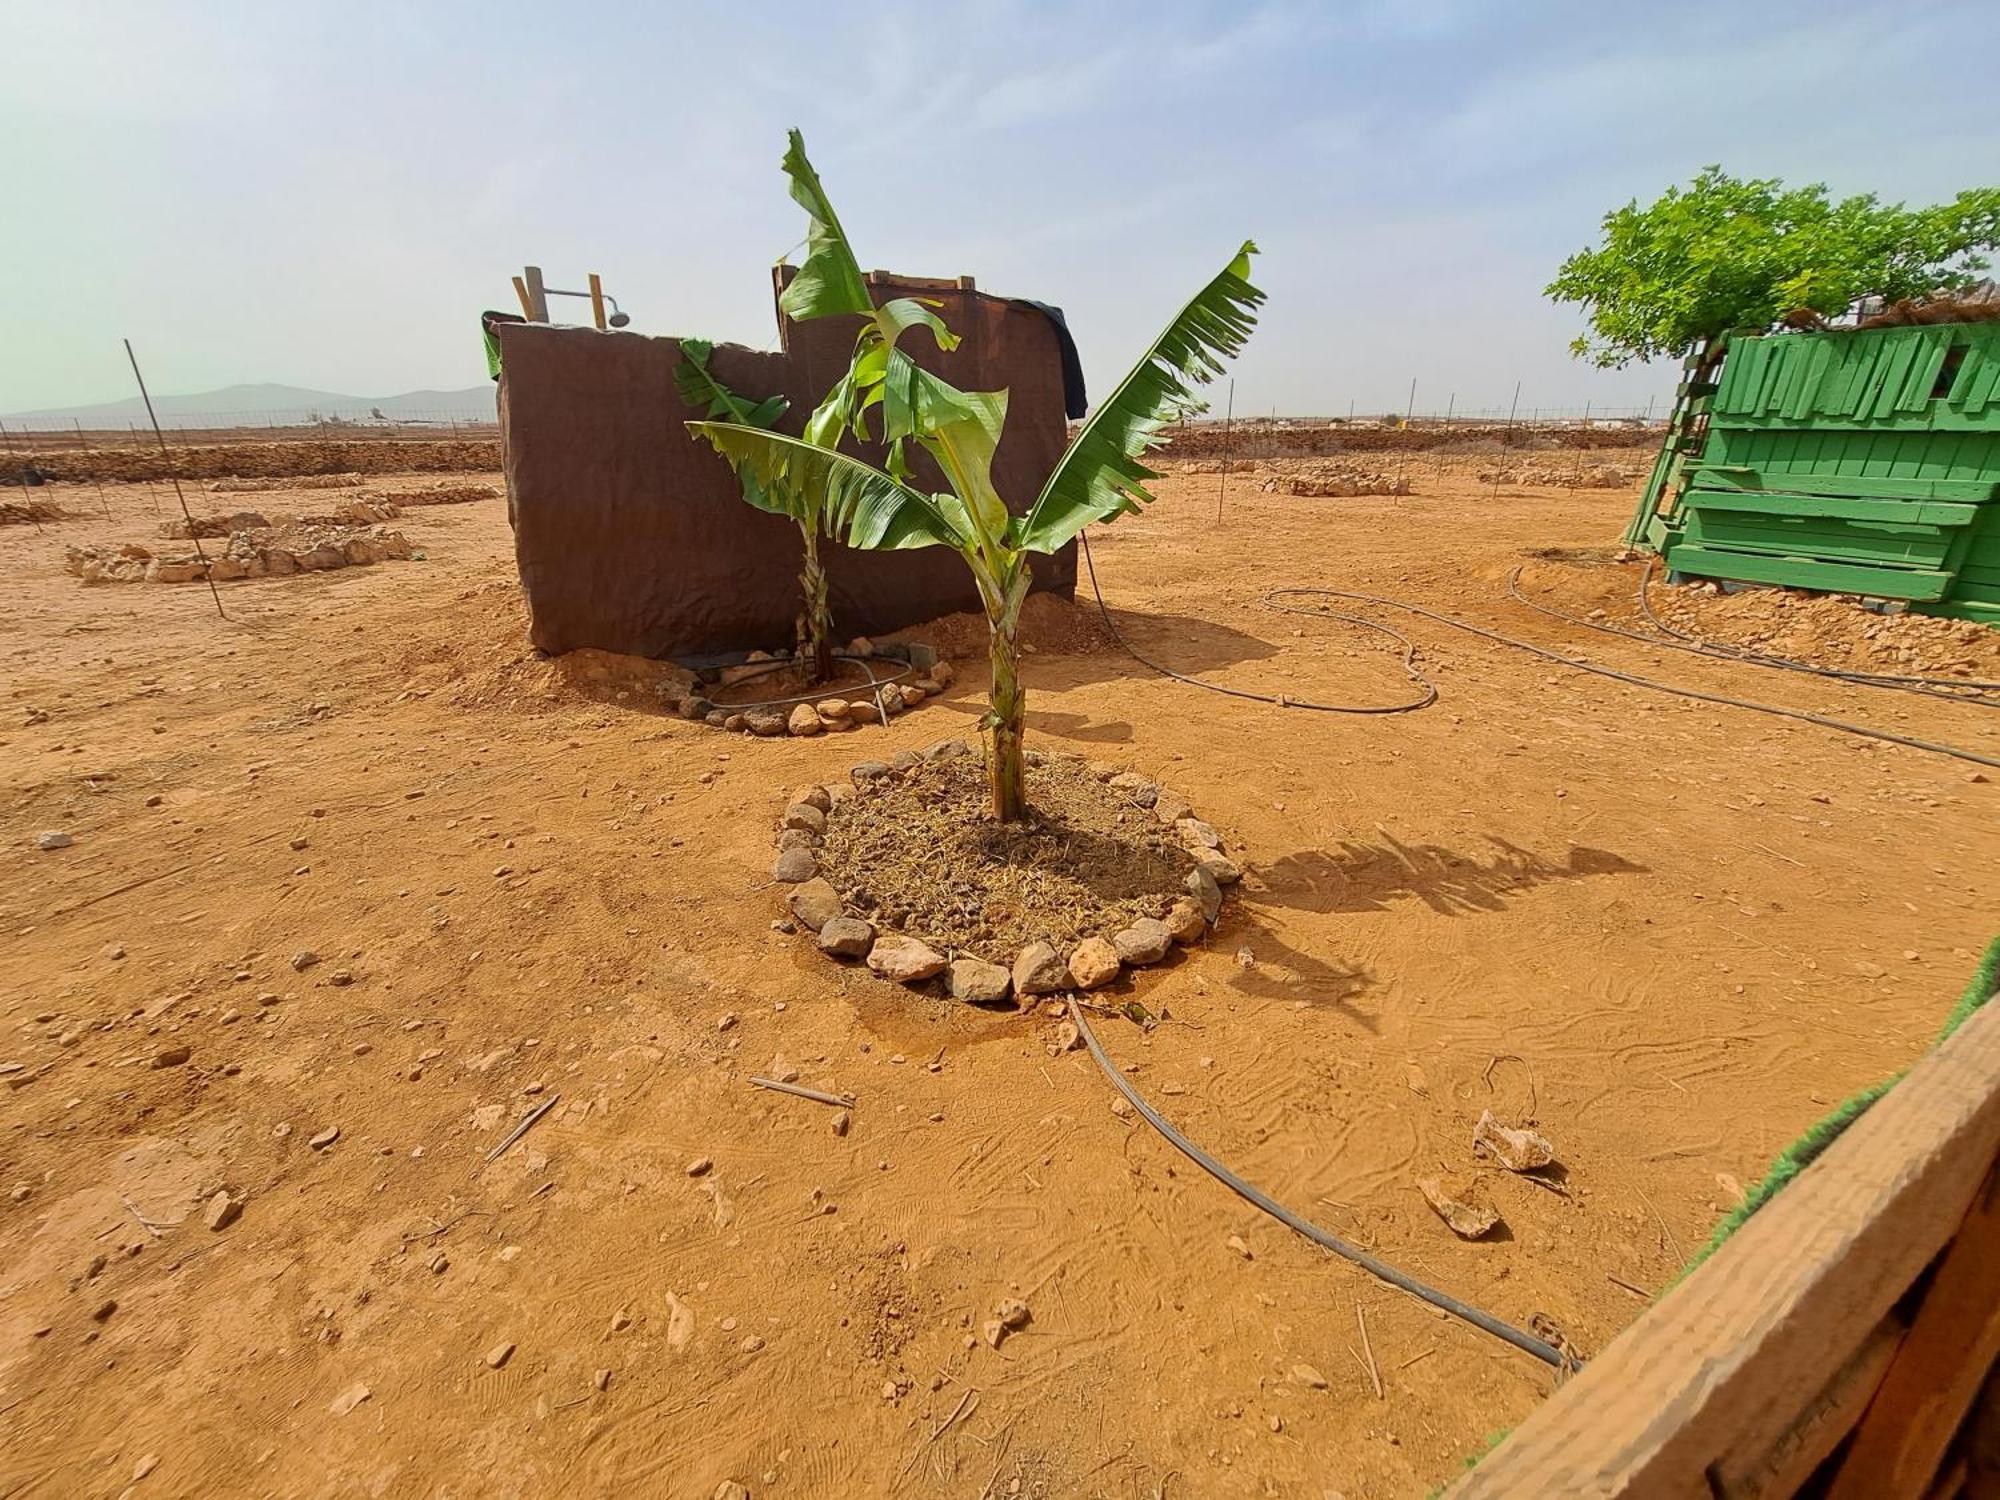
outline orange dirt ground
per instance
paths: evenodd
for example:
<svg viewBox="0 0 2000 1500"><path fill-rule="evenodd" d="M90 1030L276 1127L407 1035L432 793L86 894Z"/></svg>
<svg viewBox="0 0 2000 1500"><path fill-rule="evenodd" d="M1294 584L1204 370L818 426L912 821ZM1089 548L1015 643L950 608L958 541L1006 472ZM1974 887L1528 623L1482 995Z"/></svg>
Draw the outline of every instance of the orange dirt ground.
<svg viewBox="0 0 2000 1500"><path fill-rule="evenodd" d="M61 571L65 543L152 536L147 485L52 488L73 520L4 530L0 1043L0 1308L0 1495L712 1496L729 1480L756 1496L1417 1496L1549 1393L1546 1368L1376 1282L1255 1213L1125 1114L1086 1053L1049 1054L1050 1019L955 1009L833 965L772 926L771 823L795 785L975 726L984 665L886 730L761 742L678 721L526 650L503 501L408 511L396 523L428 559L224 586L225 624L203 585L86 588ZM1129 764L1185 793L1247 869L1210 944L1123 985L1167 1024L1097 1023L1137 1085L1190 1135L1289 1206L1519 1325L1540 1312L1590 1355L1642 1311L1771 1157L1830 1104L1918 1054L1994 929L2000 788L1966 763L1614 684L1407 617L1384 617L1416 637L1443 701L1404 717L1332 717L1197 692L1104 649L1029 655L1031 744ZM1505 600L1516 563L1536 596L1626 622L1636 569L1606 562L1636 492L1480 486L1477 457L1410 459L1417 495L1323 500L1259 493L1260 477L1196 475L1167 479L1149 512L1095 533L1096 562L1120 628L1181 670L1295 696L1382 703L1409 691L1381 637L1259 607L1268 588L1322 584L1404 596L1632 670L1985 749L2000 743L1981 709L1714 662L1578 632ZM1469 1135L1486 1108L1555 1142L1567 1195L1474 1166ZM1474 1175L1507 1227L1480 1244L1453 1239L1413 1182ZM827 1107L747 1085L779 1068L857 1098L844 1136ZM1033 1316L995 1350L978 1331L1010 1296ZM561 1099L497 1164L481 1159L531 1105ZM226 1228L204 1222L219 1189L243 1200Z"/></svg>

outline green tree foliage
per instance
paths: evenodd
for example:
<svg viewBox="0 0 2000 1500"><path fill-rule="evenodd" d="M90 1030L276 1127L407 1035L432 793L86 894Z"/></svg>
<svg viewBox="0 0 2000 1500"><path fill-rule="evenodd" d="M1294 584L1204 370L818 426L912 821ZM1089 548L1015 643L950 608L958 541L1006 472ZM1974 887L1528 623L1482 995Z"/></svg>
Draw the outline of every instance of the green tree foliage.
<svg viewBox="0 0 2000 1500"><path fill-rule="evenodd" d="M1833 201L1822 183L1788 190L1778 179L1739 180L1710 165L1686 187L1674 187L1649 206L1630 203L1604 217L1602 243L1568 258L1544 294L1585 308L1590 330L1572 345L1577 355L1605 368L1660 356L1684 357L1732 330L1817 325L1871 295L1891 301L1964 287L1989 264L1980 252L2000 246L2000 188L1969 189L1945 204L1913 209L1865 195Z"/></svg>

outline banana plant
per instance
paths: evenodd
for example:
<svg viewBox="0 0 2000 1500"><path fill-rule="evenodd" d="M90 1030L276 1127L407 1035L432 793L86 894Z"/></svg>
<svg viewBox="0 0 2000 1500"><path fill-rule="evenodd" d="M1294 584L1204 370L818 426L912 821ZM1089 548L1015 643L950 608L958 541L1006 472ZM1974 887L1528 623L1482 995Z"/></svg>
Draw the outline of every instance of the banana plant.
<svg viewBox="0 0 2000 1500"><path fill-rule="evenodd" d="M1083 426L1025 514L1012 515L993 483L991 468L1007 410L1007 392L963 392L915 365L896 345L898 333L919 323L948 338L937 318L872 308L859 267L794 130L785 162L794 195L811 217L806 259L780 301L794 318L856 312L866 317L850 369L814 414L805 441L741 423L706 420L687 424L729 460L746 483L770 492L817 495L823 525L850 546L871 551L946 545L961 555L975 579L989 627L988 767L993 815L1005 822L1026 816L1023 737L1026 701L1018 670L1018 627L1031 579L1030 556L1057 552L1090 524L1133 512L1152 498L1145 483L1159 476L1142 462L1166 424L1201 408L1193 387L1214 378L1245 343L1264 295L1248 281L1254 244L1246 241L1225 268L1194 295ZM843 429L868 437L867 414L878 406L891 460L883 469L811 439L816 425L835 442ZM929 494L915 484L902 455L911 441L933 457L950 488Z"/></svg>
<svg viewBox="0 0 2000 1500"><path fill-rule="evenodd" d="M827 581L817 546L822 527L816 496L769 489L748 474L739 475L744 501L759 509L789 517L797 523L802 537L803 560L799 578L803 603L794 623L797 659L810 662L813 682L825 681L831 675L833 643ZM708 367L714 346L707 340L684 338L679 341L681 357L673 372L677 391L686 405L704 412L707 418L756 429L770 430L789 408L789 400L778 394L753 403L725 386Z"/></svg>

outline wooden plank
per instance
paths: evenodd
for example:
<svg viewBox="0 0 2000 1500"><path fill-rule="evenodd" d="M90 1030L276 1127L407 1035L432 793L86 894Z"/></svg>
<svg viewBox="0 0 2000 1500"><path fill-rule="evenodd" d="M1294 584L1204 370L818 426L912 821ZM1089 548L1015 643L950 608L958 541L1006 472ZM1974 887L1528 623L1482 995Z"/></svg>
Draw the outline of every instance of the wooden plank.
<svg viewBox="0 0 2000 1500"><path fill-rule="evenodd" d="M1710 1467L1721 1455L1767 1449L1781 1441L1833 1371L1848 1363L1958 1227L2000 1149L2000 1005L1988 1005L1911 1069L1907 1076L1712 1257L1645 1313L1449 1492L1454 1500L1560 1500L1564 1497L1714 1496Z"/></svg>
<svg viewBox="0 0 2000 1500"><path fill-rule="evenodd" d="M1973 504L2000 497L2000 478L1984 478L1970 481L1941 478L1856 478L1813 471L1759 469L1746 465L1717 465L1704 462L1691 471L1692 480L1706 489L1736 491L1748 494L1771 493L1810 496L1840 496L1893 502L1935 500Z"/></svg>
<svg viewBox="0 0 2000 1500"><path fill-rule="evenodd" d="M608 330L608 325L600 275L591 271L588 275L588 288L592 309L594 326L600 330Z"/></svg>
<svg viewBox="0 0 2000 1500"><path fill-rule="evenodd" d="M1901 523L1940 527L1967 527L1979 516L1978 503L1934 501L1913 499L1835 496L1771 490L1713 488L1706 486L1707 474L1696 475L1701 487L1690 490L1684 503L1693 508L1754 514L1828 518L1885 523Z"/></svg>
<svg viewBox="0 0 2000 1500"><path fill-rule="evenodd" d="M515 275L511 279L522 309L523 317L531 321L533 320L533 304L524 279L519 275Z"/></svg>
<svg viewBox="0 0 2000 1500"><path fill-rule="evenodd" d="M549 322L548 306L543 275L540 266L524 266L523 274L531 310L528 314L530 321L545 324Z"/></svg>
<svg viewBox="0 0 2000 1500"><path fill-rule="evenodd" d="M1872 1332L1856 1354L1837 1369L1825 1385L1775 1441L1747 1452L1732 1452L1717 1460L1709 1469L1715 1491L1734 1500L1751 1497L1791 1497L1857 1425L1870 1404L1908 1329L1893 1313Z"/></svg>
<svg viewBox="0 0 2000 1500"><path fill-rule="evenodd" d="M1826 1500L1873 1500L1877 1497L1919 1493L1937 1472L1949 1445L2000 1350L2000 1295L1996 1295L1996 1279L2000 1279L2000 1177L1991 1177L1941 1262L1907 1336L1860 1424Z"/></svg>
<svg viewBox="0 0 2000 1500"><path fill-rule="evenodd" d="M1682 542L1670 548L1665 556L1668 567L1698 576L1778 584L1783 586L1921 601L1942 600L1952 581L1951 574L1929 569L1866 566L1852 563L1823 561L1809 556L1790 556L1723 550Z"/></svg>

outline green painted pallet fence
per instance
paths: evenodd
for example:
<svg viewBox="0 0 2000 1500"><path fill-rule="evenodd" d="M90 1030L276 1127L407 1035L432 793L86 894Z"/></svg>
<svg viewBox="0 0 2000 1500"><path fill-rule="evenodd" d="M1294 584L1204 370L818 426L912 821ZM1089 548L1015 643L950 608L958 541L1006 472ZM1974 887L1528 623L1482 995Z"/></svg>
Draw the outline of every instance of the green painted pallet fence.
<svg viewBox="0 0 2000 1500"><path fill-rule="evenodd" d="M1743 336L1730 341L1715 385L1685 384L1667 444L1627 538L1660 552L1674 573L1858 594L1904 602L1912 610L2000 624L2000 323Z"/></svg>

